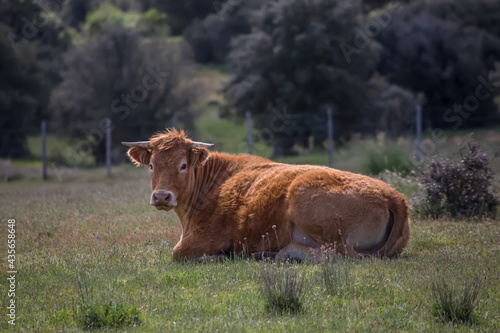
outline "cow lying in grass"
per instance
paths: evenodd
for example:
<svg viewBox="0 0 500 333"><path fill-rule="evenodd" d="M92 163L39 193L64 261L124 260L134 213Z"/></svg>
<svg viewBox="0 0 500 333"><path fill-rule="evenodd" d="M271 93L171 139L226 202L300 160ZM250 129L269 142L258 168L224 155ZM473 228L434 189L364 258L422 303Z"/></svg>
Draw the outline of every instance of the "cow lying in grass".
<svg viewBox="0 0 500 333"><path fill-rule="evenodd" d="M386 183L369 177L320 166L282 164L252 155L234 155L208 151L212 144L195 142L186 137L183 131L168 130L152 137L147 141L122 143L130 148L127 154L135 165L149 167L152 184L151 204L161 210L174 210L182 223L182 234L180 240L173 250L173 260L216 258L233 253L252 254L265 252L281 260L289 259L321 261L320 246L330 247L341 254L352 257L364 255L391 256L400 254L408 244L410 233L408 206L404 197Z"/></svg>

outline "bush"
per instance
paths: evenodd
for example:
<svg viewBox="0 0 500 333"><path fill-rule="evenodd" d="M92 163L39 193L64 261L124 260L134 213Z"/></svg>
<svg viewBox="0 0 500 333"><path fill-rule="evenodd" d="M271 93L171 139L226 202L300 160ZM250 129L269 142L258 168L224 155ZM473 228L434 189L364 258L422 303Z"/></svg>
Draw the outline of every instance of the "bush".
<svg viewBox="0 0 500 333"><path fill-rule="evenodd" d="M137 325L141 323L139 310L135 307L128 307L121 303L117 303L112 301L108 301L110 302L98 304L85 304L80 307L80 312L77 318L79 322L84 329L93 329L105 327L117 327Z"/></svg>
<svg viewBox="0 0 500 333"><path fill-rule="evenodd" d="M301 312L304 293L304 274L301 275L289 269L281 270L275 268L271 268L263 271L261 275L262 285L262 293L266 301L266 309L270 312L276 312L281 314L288 313L287 314Z"/></svg>
<svg viewBox="0 0 500 333"><path fill-rule="evenodd" d="M73 318L73 315L71 311L67 310L61 310L57 312L50 317L50 322L53 324L63 324L72 322Z"/></svg>
<svg viewBox="0 0 500 333"><path fill-rule="evenodd" d="M417 180L416 174L412 173L408 175L404 175L398 172L386 170L377 175L376 178L381 180L389 184L393 187L399 192L407 196L413 204L413 198L420 195L422 191L422 186Z"/></svg>
<svg viewBox="0 0 500 333"><path fill-rule="evenodd" d="M424 186L426 195L425 199L417 209L421 215L435 218L444 215L450 215L454 217L462 217L485 216L495 217L498 204L498 200L494 197L494 171L489 167L490 159L487 154L481 151L479 145L473 142L468 144L468 153L464 155L465 149L460 150L461 159L457 161L448 159L432 160L429 165L429 170L422 173L420 181Z"/></svg>
<svg viewBox="0 0 500 333"><path fill-rule="evenodd" d="M364 173L371 175L377 175L385 170L397 172L404 176L408 174L413 170L413 166L401 147L394 143L385 142L381 146L371 147L366 153L363 168Z"/></svg>
<svg viewBox="0 0 500 333"><path fill-rule="evenodd" d="M90 330L102 328L114 328L126 326L135 326L141 324L140 312L138 308L127 306L119 302L112 300L112 290L99 295L100 297L95 297L91 287L86 279L81 275L78 280L78 284L80 299L78 303L78 307L74 310L76 320L81 327L86 330Z"/></svg>
<svg viewBox="0 0 500 333"><path fill-rule="evenodd" d="M464 285L463 289L446 282L444 279L437 279L432 284L431 289L434 301L431 312L445 322L462 323L474 323L477 319L477 318L474 312L476 308L480 286L480 281L478 277L475 277Z"/></svg>

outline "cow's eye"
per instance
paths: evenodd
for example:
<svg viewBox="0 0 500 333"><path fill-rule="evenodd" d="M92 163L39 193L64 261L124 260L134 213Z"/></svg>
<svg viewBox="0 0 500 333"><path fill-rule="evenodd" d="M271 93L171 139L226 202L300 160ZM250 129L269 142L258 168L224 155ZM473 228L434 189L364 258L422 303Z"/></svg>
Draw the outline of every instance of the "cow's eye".
<svg viewBox="0 0 500 333"><path fill-rule="evenodd" d="M153 168L153 166L151 162L149 165L149 169L152 170Z"/></svg>
<svg viewBox="0 0 500 333"><path fill-rule="evenodd" d="M185 170L187 168L187 164L185 163L183 163L180 168L180 170Z"/></svg>

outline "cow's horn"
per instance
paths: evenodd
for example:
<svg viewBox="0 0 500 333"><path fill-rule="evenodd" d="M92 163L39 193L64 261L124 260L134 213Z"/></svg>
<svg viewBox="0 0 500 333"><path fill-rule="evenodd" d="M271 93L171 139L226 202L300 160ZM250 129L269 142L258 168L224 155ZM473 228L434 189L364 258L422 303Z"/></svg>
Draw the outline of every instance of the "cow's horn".
<svg viewBox="0 0 500 333"><path fill-rule="evenodd" d="M122 145L130 147L140 147L149 148L149 141L140 141L138 142L121 142Z"/></svg>
<svg viewBox="0 0 500 333"><path fill-rule="evenodd" d="M214 144L205 143L201 142L193 142L193 148L200 147L210 148L214 146Z"/></svg>

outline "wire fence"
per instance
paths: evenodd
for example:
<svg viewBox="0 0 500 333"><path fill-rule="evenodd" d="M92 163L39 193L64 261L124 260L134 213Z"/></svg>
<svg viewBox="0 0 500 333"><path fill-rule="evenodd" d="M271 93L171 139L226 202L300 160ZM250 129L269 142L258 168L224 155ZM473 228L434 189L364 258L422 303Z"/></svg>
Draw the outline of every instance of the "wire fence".
<svg viewBox="0 0 500 333"><path fill-rule="evenodd" d="M61 175L75 173L90 167L94 158L105 165L107 177L112 177L114 167L118 161L124 161L123 147L114 143L119 135L121 140L123 135L112 131L113 125L110 119L105 119L106 124L101 143L102 155L98 158L87 149L86 161L76 163L65 153L59 153L64 149L72 149L71 144L63 144L64 148L60 148L54 145L54 141L59 140L49 134L47 122L43 121L40 126L41 136L41 147L36 151L41 151L41 168L37 172L38 176L34 176L34 166L29 166L30 172L29 178L40 178L47 180L54 175L62 181ZM403 151L405 163L411 163L414 168L418 166L422 160L427 160L439 153L439 141L445 134L443 129L435 129L427 130L425 141L422 132L424 124L421 104L417 105L413 113L413 127L410 132L405 132L400 138L405 141ZM262 150L263 143L260 137L261 133L267 131L280 131L286 124L286 120L281 114L276 114L276 119L280 118L281 122L271 120L268 124L268 128L262 130L259 115L255 115L252 111L246 111L245 116L246 142L239 136L237 147L237 153L259 154L257 155L268 154L269 150ZM326 140L322 141L325 147L325 162L320 162L331 167L338 158L333 155L338 152L337 144L342 141L337 142L334 135L337 128L345 128L341 117L336 117L334 110L327 108L322 126ZM309 155L312 148L321 142L312 142L313 136L309 136L303 151L299 146L302 141L297 137L291 138L297 145L293 147L302 154ZM16 163L12 164L7 160L1 160L0 165L0 170L6 181L16 168ZM367 147L368 151L377 150L372 153L384 153L378 145ZM170 126L179 127L178 121L175 117L171 119ZM273 141L263 142L269 147L279 139L276 135ZM224 151L224 140L219 147ZM437 147L429 149L429 144L433 144ZM233 146L229 147L228 151L234 151ZM353 137L363 139L363 135ZM311 157L315 162L316 164L316 157ZM258 133L255 128L259 128ZM33 147L33 142L29 147Z"/></svg>
<svg viewBox="0 0 500 333"><path fill-rule="evenodd" d="M108 178L112 175L112 123L110 118L105 119L106 124L105 129L105 163ZM334 115L332 110L330 107L327 111L326 127L327 137L328 164L331 168L333 164L334 142ZM42 121L41 126L42 158L42 177L45 181L47 178L47 166L48 162L47 153L47 125L45 121ZM420 105L418 105L415 111L417 128L416 130L417 136L416 145L417 160L420 160L421 147L422 119L422 114ZM253 154L253 150L254 140L252 131L253 127L252 116L252 111L247 111L245 114L247 134L247 148L249 154ZM178 122L176 117L174 117L172 123L173 128L178 127Z"/></svg>

